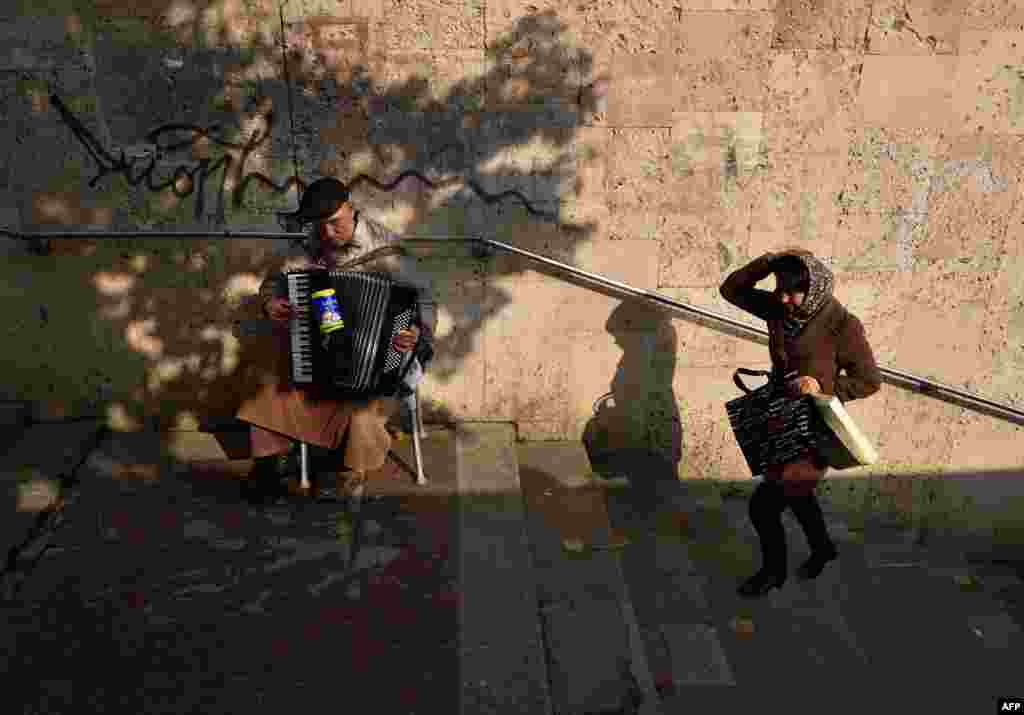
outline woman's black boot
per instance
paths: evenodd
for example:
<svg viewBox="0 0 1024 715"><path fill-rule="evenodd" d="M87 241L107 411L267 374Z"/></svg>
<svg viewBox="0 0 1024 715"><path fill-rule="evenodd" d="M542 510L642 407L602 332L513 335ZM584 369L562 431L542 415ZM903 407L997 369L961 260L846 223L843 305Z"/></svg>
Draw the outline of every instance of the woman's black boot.
<svg viewBox="0 0 1024 715"><path fill-rule="evenodd" d="M820 505L814 495L799 497L790 497L788 500L790 507L804 531L812 554L797 570L798 577L802 580L808 580L816 578L820 575L827 563L837 558L838 554L837 549L827 533L827 528Z"/></svg>
<svg viewBox="0 0 1024 715"><path fill-rule="evenodd" d="M802 580L809 580L817 578L822 572L826 564L839 556L835 546L818 551L812 552L811 556L798 568L797 575Z"/></svg>
<svg viewBox="0 0 1024 715"><path fill-rule="evenodd" d="M781 514L787 504L780 485L772 482L762 482L755 491L750 501L749 508L750 519L759 537L762 555L762 568L753 576L740 585L737 592L742 597L760 597L766 594L772 589L781 587L786 582L787 562L787 549L784 530L781 521Z"/></svg>
<svg viewBox="0 0 1024 715"><path fill-rule="evenodd" d="M761 568L756 574L740 585L737 592L741 597L752 598L762 597L775 588L780 588L786 582L786 576L785 572L779 573L772 569Z"/></svg>

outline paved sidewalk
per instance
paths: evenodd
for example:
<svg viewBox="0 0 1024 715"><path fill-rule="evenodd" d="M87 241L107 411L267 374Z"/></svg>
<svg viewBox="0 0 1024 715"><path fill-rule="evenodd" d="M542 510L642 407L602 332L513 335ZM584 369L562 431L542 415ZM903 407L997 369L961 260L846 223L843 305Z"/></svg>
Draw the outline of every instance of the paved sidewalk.
<svg viewBox="0 0 1024 715"><path fill-rule="evenodd" d="M865 703L889 713L883 691L918 697L920 707L937 700L941 709L924 712L993 713L996 696L1024 696L1024 564L971 561L952 541L937 549L914 545L911 532L879 523L856 531L824 503L831 532L840 549L840 557L814 582L800 583L792 575L784 588L761 600L749 601L736 596L736 585L760 566L758 542L747 515L748 488L724 500L705 484L676 482L658 462L633 454L610 472L633 476L631 488L608 491L611 523L631 536L632 543L623 550L628 585L641 623L652 633L660 632L650 648L650 663L662 694L663 712L675 712L704 703L721 705L757 693L761 707L774 704L799 712L821 712L826 698ZM784 515L792 573L809 552L798 525L788 512Z"/></svg>
<svg viewBox="0 0 1024 715"><path fill-rule="evenodd" d="M364 504L365 537L349 573L353 522L340 506L296 501L282 508L251 509L238 499L237 468L228 463L202 465L191 471L175 470L154 441L141 436L129 447L124 440L107 440L89 459L68 499L64 519L15 604L7 604L3 659L8 684L5 713L275 713L369 704L376 713L458 712L457 593L449 555L454 535L451 505L442 497L384 497L376 504Z"/></svg>
<svg viewBox="0 0 1024 715"><path fill-rule="evenodd" d="M757 539L748 523L744 490L727 499L709 483L678 483L668 468L643 455L623 455L620 467L603 469L629 478L586 480L556 459L557 447L517 448L522 499L507 493L467 510L455 472L430 468L431 486L415 490L404 472L372 487L383 498L363 509L367 528L349 572L354 523L340 506L294 501L283 507L249 509L238 497L238 481L250 463L211 458L181 467L181 454L204 455L188 434L169 447L165 435L109 435L83 464L52 536L28 547L22 556L40 559L13 603L4 604L0 667L9 677L5 713L280 713L299 708L363 708L376 713L495 712L509 702L527 702L535 687L504 684L513 666L534 672L530 651L504 647L535 638L522 595L535 590L551 692L559 715L623 712L713 712L729 705L809 713L860 706L896 713L895 697L913 700L923 712L991 713L997 696L1020 696L1024 690L1024 564L971 561L953 542L936 549L915 545L910 533L878 523L859 530L825 508L841 554L814 583L788 582L782 590L753 603L736 597L735 586L758 567ZM450 439L425 440L428 465L495 463L482 452L471 459ZM786 514L792 571L808 552L796 523ZM529 541L533 578L526 577L512 546ZM487 549L459 541L462 529L495 540ZM472 579L462 572L476 547ZM466 680L477 689L467 701Z"/></svg>

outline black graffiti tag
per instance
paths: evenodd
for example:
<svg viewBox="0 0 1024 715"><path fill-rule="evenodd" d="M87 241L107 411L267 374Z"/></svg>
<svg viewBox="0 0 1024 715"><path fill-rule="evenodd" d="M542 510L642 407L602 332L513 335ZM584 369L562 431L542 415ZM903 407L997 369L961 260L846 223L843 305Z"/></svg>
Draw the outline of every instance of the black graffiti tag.
<svg viewBox="0 0 1024 715"><path fill-rule="evenodd" d="M189 123L168 123L151 130L146 136L146 141L156 148L147 165L135 174L137 157L126 157L123 148L118 156L112 155L54 93L49 100L98 166L98 173L87 183L92 189L109 174L120 174L133 188L145 181L148 191L157 192L170 188L178 198L186 198L198 190L194 212L197 222L203 218L205 209L205 189L209 178L222 169L223 174L218 192L218 217L223 217L223 204L227 178L234 166L235 159L227 154L214 161L201 158L195 167L177 166L169 179L158 184L154 177L155 169L164 156L191 149L199 141L204 139L222 147L239 150L239 173L243 173L248 157L270 138L274 117L272 111L262 115L267 119L265 132L253 132L245 143L233 143L215 135L221 130L217 124L207 129ZM392 192L407 178L414 178L434 190L463 182L487 204L499 203L508 198L517 198L529 214L550 221L558 221L557 215L539 210L519 191L507 190L497 194L490 194L474 180L455 177L440 181L431 180L418 170L411 169L401 173L391 182L383 183L365 174L360 174L352 180L350 188L365 182L384 192ZM306 184L298 177L291 177L280 185L260 172L246 172L232 193L233 207L240 207L250 184L255 181L276 194L284 194L296 186L301 193ZM177 132L191 133L188 139L173 141L169 136ZM447 144L439 150L431 160L457 147ZM180 187L181 179L188 177L185 187ZM168 143L160 143L167 137Z"/></svg>
<svg viewBox="0 0 1024 715"><path fill-rule="evenodd" d="M92 134L55 94L50 96L50 100L68 126L85 148L98 167L98 172L88 183L92 189L107 175L120 174L133 188L144 182L148 191L157 192L170 188L178 198L186 198L198 190L194 212L197 221L203 217L205 209L205 190L209 179L219 171L223 170L218 196L218 215L222 216L226 179L234 167L235 159L226 154L213 161L203 158L194 167L176 166L170 178L158 183L154 175L157 165L165 156L190 149L199 141L204 139L222 147L239 150L241 154L239 172L243 172L249 156L269 139L273 121L273 113L266 113L266 131L256 131L243 143L228 142L216 135L221 127L214 125L207 129L187 123L168 123L151 130L145 140L156 148L147 165L136 173L139 160L134 157L127 157L122 149L119 157L108 152ZM293 176L280 185L260 172L248 172L232 192L233 206L240 207L250 182L256 181L277 194L285 193L296 185L303 189L301 180ZM172 134L185 131L192 136L184 140L173 141ZM183 187L181 179L188 177Z"/></svg>

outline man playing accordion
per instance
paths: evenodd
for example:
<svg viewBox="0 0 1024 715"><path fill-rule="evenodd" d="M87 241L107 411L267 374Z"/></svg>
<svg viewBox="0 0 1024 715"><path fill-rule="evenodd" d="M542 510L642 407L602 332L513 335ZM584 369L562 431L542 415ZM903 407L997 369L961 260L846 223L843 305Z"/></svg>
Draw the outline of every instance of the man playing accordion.
<svg viewBox="0 0 1024 715"><path fill-rule="evenodd" d="M860 320L846 309L832 296L834 277L830 270L808 251L792 250L765 254L728 276L719 290L727 301L768 322L770 356L775 377L795 371L798 376L787 384L790 395L813 394L835 395L843 402L867 397L880 390L881 376ZM749 515L761 541L762 568L739 587L740 596L759 597L785 583L787 571L787 548L780 514L788 507L792 510L805 533L812 556L799 568L798 575L805 579L818 577L826 563L836 558L837 551L828 534L815 492L828 464L816 454L810 453L796 460L770 469L750 500ZM774 272L777 286L774 293L755 288L756 284Z"/></svg>
<svg viewBox="0 0 1024 715"><path fill-rule="evenodd" d="M289 371L289 322L295 314L290 304L284 272L319 270L371 271L390 273L394 279L415 286L418 292L420 321L394 337L393 347L400 352L417 351L414 359L422 365L429 358L436 319L430 284L413 269L414 259L402 254L396 242L400 237L353 209L346 185L330 176L312 183L303 194L299 209L290 218L313 225L308 239L285 259L282 272L270 275L261 285L259 299L265 315L274 323L273 347L260 357L274 364L264 367L255 389L244 400L236 416L251 425L251 450L256 463L244 490L249 501L264 502L283 496L281 465L296 440L331 451L334 463L329 470L338 477L333 485L318 480L313 486L321 497L331 497L339 490L346 493L364 482L368 474L384 467L392 438L385 426L399 404L390 396L360 399L341 398L325 385L294 386Z"/></svg>

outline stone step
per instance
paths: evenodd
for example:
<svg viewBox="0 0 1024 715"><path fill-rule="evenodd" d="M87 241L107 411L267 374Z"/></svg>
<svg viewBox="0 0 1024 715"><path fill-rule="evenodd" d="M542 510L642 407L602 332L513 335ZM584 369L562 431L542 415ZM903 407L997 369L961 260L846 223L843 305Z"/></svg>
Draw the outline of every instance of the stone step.
<svg viewBox="0 0 1024 715"><path fill-rule="evenodd" d="M844 606L848 619L870 657L873 672L880 680L897 674L901 683L955 682L964 693L999 692L1019 684L1019 665L1024 639L1021 629L986 592L962 588L952 572L913 565L898 568L874 567L865 560L865 570L847 582L848 597Z"/></svg>
<svg viewBox="0 0 1024 715"><path fill-rule="evenodd" d="M426 429L420 444L424 475L428 483L422 486L415 485L415 475L416 465L412 435L401 435L393 441L391 452L404 466L395 479L381 480L379 484L367 487L370 494L415 496L420 495L428 496L456 494L459 484L456 471L456 433L454 429L438 427Z"/></svg>
<svg viewBox="0 0 1024 715"><path fill-rule="evenodd" d="M248 460L251 456L249 452L249 432L244 430L197 431L185 430L154 433L145 433L157 436L162 449L170 458L182 462L194 462L224 460ZM423 441L452 439L452 430L442 426L429 426L421 437ZM403 455L407 449L411 459L412 449L412 438L404 434L394 441L395 450Z"/></svg>
<svg viewBox="0 0 1024 715"><path fill-rule="evenodd" d="M552 713L552 709L530 549L512 424L465 423L457 426L455 438L455 457L459 496L458 533L459 574L461 595L459 617L462 672L461 713Z"/></svg>
<svg viewBox="0 0 1024 715"><path fill-rule="evenodd" d="M575 442L555 441L557 442L525 442L517 444L516 448L520 469L541 469L548 474L561 486L570 489L584 488L595 484L592 474L593 470L585 448L581 443Z"/></svg>
<svg viewBox="0 0 1024 715"><path fill-rule="evenodd" d="M457 498L460 647L462 666L462 713L542 713L551 711L534 580L528 546L513 427L507 424L461 424L455 429L430 427L420 439L427 486L418 486L412 473L396 470L395 478L370 480L366 495L393 495L412 499ZM124 438L124 453L101 455L123 473L133 471L141 476L148 464L176 467L179 477L193 481L199 489L219 479L243 479L251 465L245 432L206 433L181 431ZM402 462L415 471L412 438L407 435L395 439L391 451Z"/></svg>
<svg viewBox="0 0 1024 715"><path fill-rule="evenodd" d="M12 666L3 661L31 662L71 684L82 672L61 671L68 646L80 655L102 652L107 642L119 667L156 658L170 662L171 677L191 691L201 689L202 673L188 666L192 652L216 653L213 671L246 678L245 685L220 693L218 708L226 712L280 712L287 700L310 706L336 698L340 673L348 695L361 701L372 697L381 712L399 712L397 700L411 693L449 713L459 671L454 642L455 611L447 565L438 566L450 520L435 519L436 513L412 514L408 531L396 529L385 509L366 510L365 538L353 566L364 573L353 584L345 583L350 542L337 529L346 523L340 507L329 504L250 509L234 495L212 499L197 493L165 467L175 461L162 446L167 435L118 432L92 452L79 484L81 492L57 534L58 547L42 560L21 593L24 612L81 628L65 643L37 636L46 629L29 618L17 618L10 636L0 632L0 669ZM115 676L105 686L111 698L139 696L133 711L145 711L142 701L163 684L142 683L142 674L123 693ZM274 704L257 707L241 690L258 687L273 695ZM194 455L203 458L190 465L230 467L247 460L208 460L193 438ZM380 691L381 676L398 664L399 686ZM384 627L365 632L360 627L383 612ZM416 549L403 540L406 534L426 536ZM26 687L44 697L47 684ZM137 487L131 497L122 492L130 485ZM127 642L132 653L117 648Z"/></svg>
<svg viewBox="0 0 1024 715"><path fill-rule="evenodd" d="M552 695L556 711L568 715L582 715L586 713L629 711L647 680L653 685L646 659L647 645L637 624L621 568L619 551L626 547L624 536L611 530L604 486L591 478L592 469L585 450L578 443L525 443L518 446L521 482L527 509L527 527L532 550L551 673ZM649 691L647 700L656 706L657 695Z"/></svg>
<svg viewBox="0 0 1024 715"><path fill-rule="evenodd" d="M178 431L161 433L138 439L153 443L147 448L152 457L147 459L155 465L157 459L171 462L177 474L194 479L245 479L254 464L249 454L248 435L245 431L214 432ZM368 495L384 496L431 497L456 494L457 488L455 465L455 430L442 427L429 427L420 438L424 473L429 483L423 487L415 484L416 465L412 437L408 435L399 435L393 442L391 451L398 463L388 470L390 479L371 480L367 488ZM125 461L120 460L121 469L125 469Z"/></svg>

